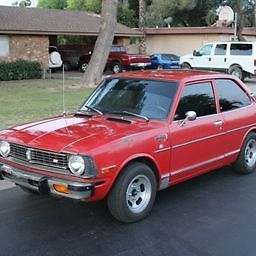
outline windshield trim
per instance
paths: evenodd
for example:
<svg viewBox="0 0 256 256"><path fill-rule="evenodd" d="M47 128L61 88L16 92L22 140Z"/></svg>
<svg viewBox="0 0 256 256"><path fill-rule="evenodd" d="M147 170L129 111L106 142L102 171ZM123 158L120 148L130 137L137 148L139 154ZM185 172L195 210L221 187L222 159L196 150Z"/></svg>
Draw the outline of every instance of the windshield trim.
<svg viewBox="0 0 256 256"><path fill-rule="evenodd" d="M97 92L99 89L106 81L115 79L122 80L139 80L137 79L144 81L154 81L158 82L173 83L177 86L177 89L175 93L173 98L174 102L169 106L168 113L165 118L156 118L146 117L150 120L161 121L168 121L170 117L171 113L171 109L174 105L172 104L174 103L177 96L179 90L180 82L179 80L175 80L160 78L155 78L149 77L151 78L135 77L128 76L126 77L120 77L117 75L112 75L114 76L109 76L102 80L98 86L97 86L83 103L78 110L78 112L81 112L83 107L83 106L87 105ZM118 115L113 113L112 113L109 111L103 111L103 114L114 115ZM131 116L131 118L136 118L135 116Z"/></svg>

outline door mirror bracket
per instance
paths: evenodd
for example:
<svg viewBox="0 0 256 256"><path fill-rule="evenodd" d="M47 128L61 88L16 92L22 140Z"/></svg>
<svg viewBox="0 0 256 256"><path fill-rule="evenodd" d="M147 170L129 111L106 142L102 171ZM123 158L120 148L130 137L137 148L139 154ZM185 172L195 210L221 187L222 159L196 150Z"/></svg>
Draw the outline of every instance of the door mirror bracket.
<svg viewBox="0 0 256 256"><path fill-rule="evenodd" d="M180 127L186 126L185 125L187 121L192 121L196 120L197 116L196 112L194 111L189 111L185 113L185 117L186 116L184 120L180 123Z"/></svg>

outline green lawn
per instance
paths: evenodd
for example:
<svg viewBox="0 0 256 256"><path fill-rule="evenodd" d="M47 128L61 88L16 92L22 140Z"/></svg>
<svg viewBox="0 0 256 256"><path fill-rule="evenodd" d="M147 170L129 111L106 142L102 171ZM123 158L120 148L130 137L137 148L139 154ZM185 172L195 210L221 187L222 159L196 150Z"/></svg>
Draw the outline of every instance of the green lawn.
<svg viewBox="0 0 256 256"><path fill-rule="evenodd" d="M30 80L22 81L0 82L0 130L17 124L21 124L29 121L42 119L63 113L63 97L62 80L49 79L47 80ZM66 112L68 113L76 111L86 99L92 90L91 88L80 88L72 87L72 81L68 80L65 83L65 102Z"/></svg>

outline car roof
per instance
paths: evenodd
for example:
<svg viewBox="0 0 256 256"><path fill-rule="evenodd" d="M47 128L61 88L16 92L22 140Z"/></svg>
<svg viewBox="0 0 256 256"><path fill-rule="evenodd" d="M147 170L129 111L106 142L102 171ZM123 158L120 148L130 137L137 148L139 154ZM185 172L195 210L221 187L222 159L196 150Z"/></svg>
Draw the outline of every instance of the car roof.
<svg viewBox="0 0 256 256"><path fill-rule="evenodd" d="M218 44L229 43L244 44L253 44L256 42L250 41L211 41L213 42L208 42L203 45L210 44Z"/></svg>
<svg viewBox="0 0 256 256"><path fill-rule="evenodd" d="M221 73L214 72L210 71L186 70L183 70L179 69L181 70L152 70L136 71L120 73L115 75L110 76L113 77L123 78L144 79L155 79L160 80L179 81L183 81L184 83L190 81L202 80L218 78L231 78L237 80L233 76Z"/></svg>

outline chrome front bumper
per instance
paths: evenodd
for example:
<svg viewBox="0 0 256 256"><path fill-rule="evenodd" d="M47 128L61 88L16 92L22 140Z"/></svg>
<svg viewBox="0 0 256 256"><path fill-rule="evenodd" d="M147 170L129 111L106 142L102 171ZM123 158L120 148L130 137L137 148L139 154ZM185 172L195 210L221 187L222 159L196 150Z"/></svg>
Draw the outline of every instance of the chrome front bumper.
<svg viewBox="0 0 256 256"><path fill-rule="evenodd" d="M94 189L94 184L80 182L60 179L49 176L27 171L12 167L8 165L0 163L0 179L5 179L27 188L37 191L41 194L51 194L74 199L81 200L91 197L93 193ZM59 192L54 188L54 184L55 185L63 186L67 188L67 192L63 193L64 192Z"/></svg>

